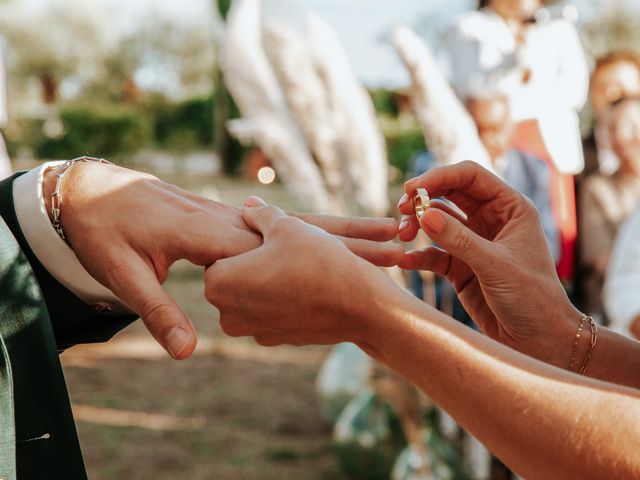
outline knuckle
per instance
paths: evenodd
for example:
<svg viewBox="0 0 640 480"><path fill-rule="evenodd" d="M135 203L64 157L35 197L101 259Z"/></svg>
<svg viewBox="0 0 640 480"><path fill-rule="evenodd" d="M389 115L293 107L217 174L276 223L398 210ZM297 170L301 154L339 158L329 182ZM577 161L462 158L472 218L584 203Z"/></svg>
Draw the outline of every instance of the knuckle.
<svg viewBox="0 0 640 480"><path fill-rule="evenodd" d="M132 270L128 263L116 258L110 257L106 257L103 261L103 268L104 276L108 286L111 285L116 285L123 282L124 279L133 275Z"/></svg>
<svg viewBox="0 0 640 480"><path fill-rule="evenodd" d="M468 168L475 168L477 165L477 163L471 160L467 159L461 162L460 163L461 167Z"/></svg>
<svg viewBox="0 0 640 480"><path fill-rule="evenodd" d="M470 251L474 248L474 244L468 232L464 230L460 230L456 235L454 239L454 245L457 252L465 253Z"/></svg>
<svg viewBox="0 0 640 480"><path fill-rule="evenodd" d="M226 316L221 315L219 322L222 330L227 336L234 337L239 337L244 335L243 331L241 327L238 322L233 320Z"/></svg>
<svg viewBox="0 0 640 480"><path fill-rule="evenodd" d="M175 306L170 302L164 299L150 299L145 301L141 307L141 311L139 312L149 330L156 331L160 326L163 318L172 318L171 314L175 311ZM169 329L171 326L167 326Z"/></svg>
<svg viewBox="0 0 640 480"><path fill-rule="evenodd" d="M212 265L214 266L209 267L205 273L204 292L205 299L212 304L217 304L220 299L219 292L224 291L220 288L219 281L219 277L217 274L217 265Z"/></svg>
<svg viewBox="0 0 640 480"><path fill-rule="evenodd" d="M529 198L525 196L524 199L524 203L526 211L529 215L536 217L538 216L538 212L536 207L533 201Z"/></svg>
<svg viewBox="0 0 640 480"><path fill-rule="evenodd" d="M254 339L257 344L264 347L271 347L278 346L282 344L280 341L273 338L256 336Z"/></svg>
<svg viewBox="0 0 640 480"><path fill-rule="evenodd" d="M269 206L265 206L259 207L259 208L255 214L257 220L260 221L266 221L275 214L278 209L274 206L268 205Z"/></svg>
<svg viewBox="0 0 640 480"><path fill-rule="evenodd" d="M344 236L348 237L352 237L355 235L356 231L356 226L355 221L353 218L349 218L345 220L344 229Z"/></svg>
<svg viewBox="0 0 640 480"><path fill-rule="evenodd" d="M288 216L279 218L272 224L269 233L274 236L289 234L293 231L300 227L304 223L300 219Z"/></svg>

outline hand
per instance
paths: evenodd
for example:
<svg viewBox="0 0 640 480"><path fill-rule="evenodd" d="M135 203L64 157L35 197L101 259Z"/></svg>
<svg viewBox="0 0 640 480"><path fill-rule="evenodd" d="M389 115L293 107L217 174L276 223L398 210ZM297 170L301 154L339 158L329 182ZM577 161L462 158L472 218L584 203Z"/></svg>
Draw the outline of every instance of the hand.
<svg viewBox="0 0 640 480"><path fill-rule="evenodd" d="M400 268L429 270L446 277L451 281L465 308L485 334L521 352L564 368L568 366L574 335L581 315L570 303L558 278L533 204L493 175L473 162L464 162L453 166L434 169L404 184L406 195L399 204L399 210L406 216L401 224L400 240L412 241L420 228L435 242L445 248L430 247L424 250L408 252L399 264ZM443 197L453 202L467 215L465 219L444 203L435 199L418 224L410 197L417 187L425 187L432 198Z"/></svg>
<svg viewBox="0 0 640 480"><path fill-rule="evenodd" d="M285 343L296 345L312 344L330 344L347 341L361 344L364 327L350 314L355 311L370 311L370 306L380 300L375 296L375 289L395 286L385 274L349 251L344 244L324 231L291 217L275 207L265 206L261 200L251 196L247 201L243 214L246 222L264 237L264 245L243 255L219 261L207 269L205 276L205 297L220 310L220 321L223 331L232 336L253 336L260 345L273 346Z"/></svg>
<svg viewBox="0 0 640 480"><path fill-rule="evenodd" d="M72 248L87 271L115 294L143 319L146 326L159 343L175 358L184 359L192 353L196 344L196 333L187 315L161 286L168 274L169 267L178 259L186 259L197 265L208 266L220 259L243 253L262 245L262 238L246 225L239 210L195 195L163 182L153 176L106 164L78 163L67 174L62 185L62 224ZM340 237L343 242L356 253L377 264L396 264L402 253L400 245L386 244L364 239L389 240L395 236L398 224L392 219L344 219L326 216L301 215L306 221L315 222ZM56 178L49 172L45 178L45 200L49 202Z"/></svg>

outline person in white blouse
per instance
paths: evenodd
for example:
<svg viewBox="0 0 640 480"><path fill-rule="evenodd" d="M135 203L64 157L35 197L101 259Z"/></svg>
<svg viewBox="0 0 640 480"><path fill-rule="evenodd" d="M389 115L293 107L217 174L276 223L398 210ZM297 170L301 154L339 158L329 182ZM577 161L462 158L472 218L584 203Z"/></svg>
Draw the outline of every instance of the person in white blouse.
<svg viewBox="0 0 640 480"><path fill-rule="evenodd" d="M622 228L614 246L606 277L604 292L604 301L611 328L616 331L631 337L640 339L640 295L638 294L640 285L640 207L627 221Z"/></svg>
<svg viewBox="0 0 640 480"><path fill-rule="evenodd" d="M572 23L562 18L543 19L535 14L542 8L541 0L490 0L480 4L487 7L462 15L449 33L448 42L452 85L461 99L497 86L509 95L514 121L537 119L546 146L560 173L574 175L582 171L584 162L577 112L584 106L588 91L589 70L577 31Z"/></svg>

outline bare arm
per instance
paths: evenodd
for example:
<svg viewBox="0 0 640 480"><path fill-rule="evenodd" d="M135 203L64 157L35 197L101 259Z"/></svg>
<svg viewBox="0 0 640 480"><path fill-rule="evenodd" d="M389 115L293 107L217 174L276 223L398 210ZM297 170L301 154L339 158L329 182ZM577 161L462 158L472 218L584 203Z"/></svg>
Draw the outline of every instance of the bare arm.
<svg viewBox="0 0 640 480"><path fill-rule="evenodd" d="M329 344L345 341L352 341L417 385L468 430L480 439L514 470L527 478L630 478L640 475L640 456L635 454L640 437L640 393L634 390L575 375L525 356L461 325L402 291L383 273L349 252L340 242L271 207L258 206L254 204L245 210L245 220L265 237L263 246L249 253L217 262L206 271L206 293L208 300L219 308L221 326L228 335L253 335L261 345L273 346L281 344Z"/></svg>
<svg viewBox="0 0 640 480"><path fill-rule="evenodd" d="M527 479L572 478L636 478L640 473L640 460L637 454L637 443L640 439L640 392L596 381L555 368L522 355L454 322L425 305L398 291L385 297L385 305L380 305L366 322L370 325L372 316L379 320L367 341L374 345L379 359L415 384L516 472Z"/></svg>

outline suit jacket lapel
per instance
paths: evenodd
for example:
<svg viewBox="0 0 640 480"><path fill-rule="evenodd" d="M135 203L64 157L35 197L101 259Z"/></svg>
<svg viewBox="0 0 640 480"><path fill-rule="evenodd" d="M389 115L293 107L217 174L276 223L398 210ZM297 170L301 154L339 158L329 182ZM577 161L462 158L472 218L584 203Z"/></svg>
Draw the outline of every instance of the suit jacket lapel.
<svg viewBox="0 0 640 480"><path fill-rule="evenodd" d="M0 436L3 448L0 454L0 478L15 479L18 475L22 479L40 478L61 479L82 479L86 477L68 397L49 316L40 289L30 266L5 223L0 218L0 336L3 354L0 360L0 413L3 427ZM5 443L14 445L13 449L4 449Z"/></svg>

